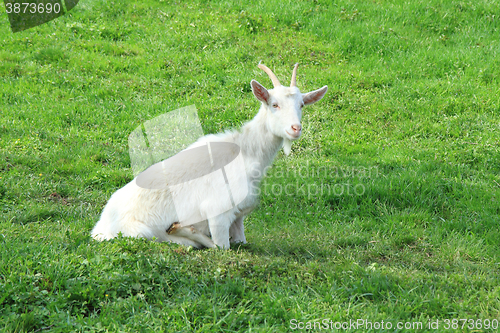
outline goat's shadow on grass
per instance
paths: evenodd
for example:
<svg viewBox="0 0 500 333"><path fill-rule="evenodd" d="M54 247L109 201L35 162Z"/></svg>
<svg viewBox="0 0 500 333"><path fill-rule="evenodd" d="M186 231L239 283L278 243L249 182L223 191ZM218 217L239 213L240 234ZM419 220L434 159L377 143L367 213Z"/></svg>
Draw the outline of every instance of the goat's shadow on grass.
<svg viewBox="0 0 500 333"><path fill-rule="evenodd" d="M237 252L244 252L259 256L281 257L295 260L301 262L329 260L334 255L334 251L328 251L312 244L284 244L280 242L272 245L268 243L257 243L237 244L232 246L232 249Z"/></svg>

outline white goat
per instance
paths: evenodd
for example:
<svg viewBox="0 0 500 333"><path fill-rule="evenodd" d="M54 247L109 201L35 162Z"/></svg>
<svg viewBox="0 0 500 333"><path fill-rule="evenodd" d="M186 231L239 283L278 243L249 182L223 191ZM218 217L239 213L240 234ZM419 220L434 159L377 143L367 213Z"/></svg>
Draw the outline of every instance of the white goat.
<svg viewBox="0 0 500 333"><path fill-rule="evenodd" d="M106 240L116 237L120 232L123 236L142 237L159 241L167 241L199 248L217 246L228 250L231 242L246 242L244 231L243 220L257 205L258 187L267 167L271 164L279 149L283 146L286 156L290 153L292 142L300 137L302 128L300 123L302 112L302 107L319 101L327 93L327 86L303 95L296 86L297 63L294 67L290 87L283 87L273 72L266 65L258 64L260 68L268 74L274 85L274 89L268 90L255 80L251 81L252 92L258 100L262 102L260 109L254 119L244 124L240 131L227 132L220 134L204 136L190 147L195 147L203 144L218 142L232 143L238 146L243 158L248 192L234 193L242 190L233 188L233 195L243 195L244 199L231 209L227 210L221 206L220 197L216 195L206 195L220 191L220 185L207 182L194 188L188 181L181 185L185 191L174 192L164 189L147 189L137 185L137 177L113 194L105 207L99 220L92 231L92 237L98 240ZM171 170L168 182L174 181L185 174L186 170L203 169L199 161L194 160L181 170ZM194 223L185 226L179 223L178 211L190 216ZM182 202L180 206L174 204L172 196L176 196L176 202ZM227 174L227 177L231 183L233 175ZM201 203L194 206L193 202Z"/></svg>

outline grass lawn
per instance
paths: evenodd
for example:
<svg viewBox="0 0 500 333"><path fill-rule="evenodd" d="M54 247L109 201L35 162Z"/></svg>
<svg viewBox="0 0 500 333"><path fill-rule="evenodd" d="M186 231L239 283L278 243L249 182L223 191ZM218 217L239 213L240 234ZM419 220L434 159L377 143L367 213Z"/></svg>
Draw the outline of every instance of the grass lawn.
<svg viewBox="0 0 500 333"><path fill-rule="evenodd" d="M329 332L405 331L425 332L497 331L500 318L500 42L500 11L496 0L457 1L325 1L252 1L244 5L231 1L82 0L69 14L38 27L13 34L2 8L0 22L0 330L7 332L177 332L288 332L310 327ZM304 109L302 136L287 158L281 151L262 186L260 205L245 221L248 244L227 251L191 249L176 245L124 238L98 243L89 234L110 195L133 178L128 151L128 135L143 122L186 105L196 105L205 134L239 126L256 114L259 104L249 89L252 78L271 88L271 81L256 65L262 60L286 83L290 78L294 62L299 62L298 87L304 92L328 85L330 90L322 101Z"/></svg>

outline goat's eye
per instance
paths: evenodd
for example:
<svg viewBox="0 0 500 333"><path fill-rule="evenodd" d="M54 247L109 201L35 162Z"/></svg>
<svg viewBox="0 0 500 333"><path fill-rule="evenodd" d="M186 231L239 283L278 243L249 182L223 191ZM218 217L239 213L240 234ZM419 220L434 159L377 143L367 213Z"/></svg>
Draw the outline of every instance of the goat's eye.
<svg viewBox="0 0 500 333"><path fill-rule="evenodd" d="M276 103L274 103L272 104L273 108L279 108L279 105Z"/></svg>

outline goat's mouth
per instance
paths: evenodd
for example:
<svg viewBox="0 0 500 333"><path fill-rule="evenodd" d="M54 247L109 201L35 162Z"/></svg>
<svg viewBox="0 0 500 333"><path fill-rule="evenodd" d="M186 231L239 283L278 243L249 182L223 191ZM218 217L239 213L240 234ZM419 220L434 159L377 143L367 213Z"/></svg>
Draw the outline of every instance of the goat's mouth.
<svg viewBox="0 0 500 333"><path fill-rule="evenodd" d="M285 131L288 136L288 137L290 140L294 140L298 139L301 135L301 131L295 133L291 133L287 130Z"/></svg>

